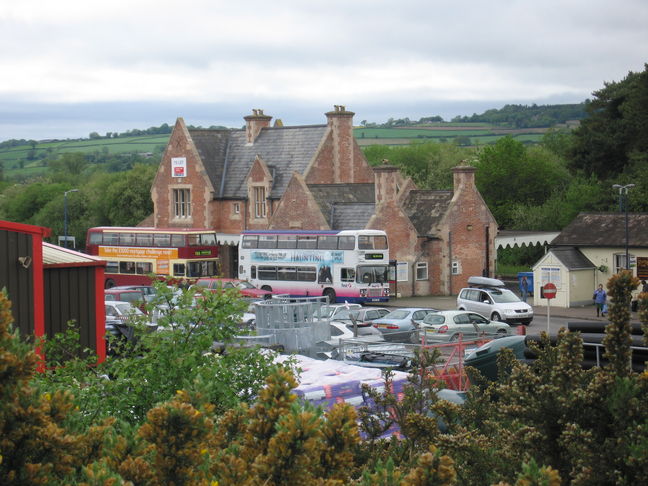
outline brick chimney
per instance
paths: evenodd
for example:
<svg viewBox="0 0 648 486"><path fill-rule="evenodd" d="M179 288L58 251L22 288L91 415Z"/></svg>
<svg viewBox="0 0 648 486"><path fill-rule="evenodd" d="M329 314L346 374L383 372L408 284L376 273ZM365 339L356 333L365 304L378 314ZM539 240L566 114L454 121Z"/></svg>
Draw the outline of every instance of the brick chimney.
<svg viewBox="0 0 648 486"><path fill-rule="evenodd" d="M332 129L333 137L333 151L334 165L333 183L350 182L355 182L354 173L353 154L354 148L353 141L353 117L355 113L347 110L341 105L334 105L334 111L326 112L327 122L328 126Z"/></svg>
<svg viewBox="0 0 648 486"><path fill-rule="evenodd" d="M262 128L269 126L272 117L264 114L262 109L253 109L253 114L245 116L244 119L246 122L246 137L247 143L252 144L255 140L259 134Z"/></svg>
<svg viewBox="0 0 648 486"><path fill-rule="evenodd" d="M375 182L375 203L377 204L396 201L399 190L399 183L403 182L402 177L397 167L389 164L388 160L384 159L382 165L373 167Z"/></svg>
<svg viewBox="0 0 648 486"><path fill-rule="evenodd" d="M456 193L467 190L472 191L476 191L475 180L475 173L477 169L475 167L464 165L458 166L452 169L453 175L453 180L454 192Z"/></svg>

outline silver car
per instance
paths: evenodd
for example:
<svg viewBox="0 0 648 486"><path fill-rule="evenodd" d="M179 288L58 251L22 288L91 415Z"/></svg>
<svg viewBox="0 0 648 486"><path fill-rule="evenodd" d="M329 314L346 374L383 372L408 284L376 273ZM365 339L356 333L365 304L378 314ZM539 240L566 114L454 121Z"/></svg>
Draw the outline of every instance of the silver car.
<svg viewBox="0 0 648 486"><path fill-rule="evenodd" d="M509 325L505 323L496 321L492 321L477 313L467 311L451 310L447 310L427 315L419 327L419 331L422 339L426 341L439 341L444 342L457 341L461 336L463 340L468 340L499 337L508 335L512 332Z"/></svg>
<svg viewBox="0 0 648 486"><path fill-rule="evenodd" d="M373 321L373 326L383 333L386 340L404 342L417 342L417 331L419 323L422 322L426 315L432 313L439 311L431 308L398 308L381 318Z"/></svg>

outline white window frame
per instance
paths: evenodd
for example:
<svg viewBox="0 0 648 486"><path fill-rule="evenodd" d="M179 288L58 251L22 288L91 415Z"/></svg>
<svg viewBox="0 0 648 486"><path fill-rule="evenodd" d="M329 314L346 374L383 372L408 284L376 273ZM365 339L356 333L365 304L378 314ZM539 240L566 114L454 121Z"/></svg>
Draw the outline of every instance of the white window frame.
<svg viewBox="0 0 648 486"><path fill-rule="evenodd" d="M428 280L429 276L428 269L428 262L417 262L416 265L416 280L419 281Z"/></svg>
<svg viewBox="0 0 648 486"><path fill-rule="evenodd" d="M253 186L254 200L254 214L255 218L259 219L267 217L266 199L266 188L263 186Z"/></svg>
<svg viewBox="0 0 648 486"><path fill-rule="evenodd" d="M191 188L173 188L173 204L174 218L181 219L186 219L191 218L192 214L191 192Z"/></svg>
<svg viewBox="0 0 648 486"><path fill-rule="evenodd" d="M407 262L402 262L398 261L396 265L396 275L397 281L401 282L405 282L409 281L409 263Z"/></svg>
<svg viewBox="0 0 648 486"><path fill-rule="evenodd" d="M234 214L240 214L240 203L236 202L234 203L233 204L233 210Z"/></svg>
<svg viewBox="0 0 648 486"><path fill-rule="evenodd" d="M461 262L458 260L452 260L451 267L451 271L452 275L459 275L462 273L461 270Z"/></svg>

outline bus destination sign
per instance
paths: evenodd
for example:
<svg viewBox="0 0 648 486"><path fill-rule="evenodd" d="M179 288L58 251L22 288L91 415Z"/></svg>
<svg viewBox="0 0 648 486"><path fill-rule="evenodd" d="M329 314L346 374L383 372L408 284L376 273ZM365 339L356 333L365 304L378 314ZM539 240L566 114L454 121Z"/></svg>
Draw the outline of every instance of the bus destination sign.
<svg viewBox="0 0 648 486"><path fill-rule="evenodd" d="M366 254L365 255L365 260L381 260L384 258L384 254L382 253L368 253Z"/></svg>

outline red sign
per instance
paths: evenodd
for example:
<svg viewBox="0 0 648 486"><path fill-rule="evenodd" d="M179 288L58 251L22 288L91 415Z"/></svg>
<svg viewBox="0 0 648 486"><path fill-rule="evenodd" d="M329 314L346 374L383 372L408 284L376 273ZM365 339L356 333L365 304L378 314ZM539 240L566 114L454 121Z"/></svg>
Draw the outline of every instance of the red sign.
<svg viewBox="0 0 648 486"><path fill-rule="evenodd" d="M543 294L544 298L548 299L552 299L555 298L557 289L556 290L556 286L553 283L549 282L550 283L545 284L543 288Z"/></svg>

